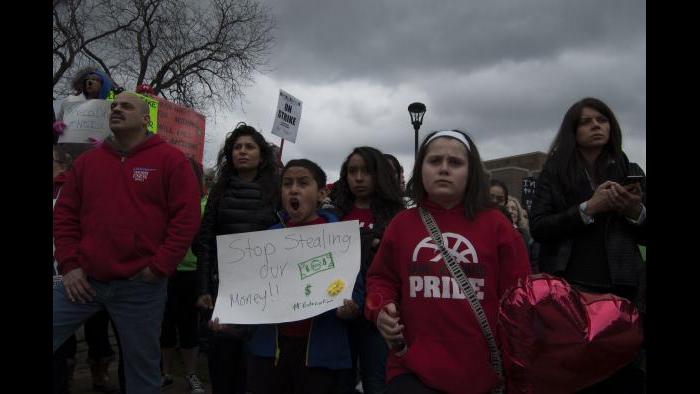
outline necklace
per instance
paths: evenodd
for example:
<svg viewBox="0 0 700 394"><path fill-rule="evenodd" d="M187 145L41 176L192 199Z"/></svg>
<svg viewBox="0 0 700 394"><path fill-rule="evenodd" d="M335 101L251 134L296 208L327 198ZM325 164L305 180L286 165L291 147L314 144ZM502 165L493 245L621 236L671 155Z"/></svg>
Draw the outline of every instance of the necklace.
<svg viewBox="0 0 700 394"><path fill-rule="evenodd" d="M596 190L597 186L589 174L589 173L586 168L584 168L585 174L589 182L589 184L594 191Z"/></svg>

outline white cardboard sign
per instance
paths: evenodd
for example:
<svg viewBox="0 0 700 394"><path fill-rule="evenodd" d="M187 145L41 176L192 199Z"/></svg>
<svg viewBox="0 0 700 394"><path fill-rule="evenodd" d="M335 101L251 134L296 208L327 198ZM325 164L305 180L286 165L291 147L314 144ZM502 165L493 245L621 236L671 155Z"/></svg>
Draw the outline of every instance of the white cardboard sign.
<svg viewBox="0 0 700 394"><path fill-rule="evenodd" d="M91 99L86 101L66 103L63 115L63 120L66 125L64 132L58 139L58 143L90 143L89 137L99 140L102 140L108 137L111 133L109 125L110 101L99 99Z"/></svg>
<svg viewBox="0 0 700 394"><path fill-rule="evenodd" d="M298 99L281 89L280 90L278 105L271 133L284 139L295 143L301 116L302 102Z"/></svg>
<svg viewBox="0 0 700 394"><path fill-rule="evenodd" d="M341 306L344 299L351 299L353 289L360 266L360 245L359 222L358 220L217 236L217 249L219 273L219 289L212 319L217 317L222 324L259 324L278 323L302 320Z"/></svg>

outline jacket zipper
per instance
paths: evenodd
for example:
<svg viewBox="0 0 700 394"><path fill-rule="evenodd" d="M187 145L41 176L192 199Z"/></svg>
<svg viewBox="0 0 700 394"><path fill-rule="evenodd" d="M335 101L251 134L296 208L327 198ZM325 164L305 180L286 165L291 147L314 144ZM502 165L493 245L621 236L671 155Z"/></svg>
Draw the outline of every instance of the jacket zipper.
<svg viewBox="0 0 700 394"><path fill-rule="evenodd" d="M305 362L305 366L308 367L309 367L309 356L310 342L313 326L314 319L312 318L310 323L309 332L307 338L307 344Z"/></svg>
<svg viewBox="0 0 700 394"><path fill-rule="evenodd" d="M278 325L275 325L275 351L274 366L277 367L279 362L280 353L279 342L279 332Z"/></svg>
<svg viewBox="0 0 700 394"><path fill-rule="evenodd" d="M605 221L604 230L604 243L608 268L608 273L609 271L611 285L615 286L614 285L614 282L612 270L612 265L610 259L609 253L608 236L609 233L608 228L610 223L611 217L607 216Z"/></svg>

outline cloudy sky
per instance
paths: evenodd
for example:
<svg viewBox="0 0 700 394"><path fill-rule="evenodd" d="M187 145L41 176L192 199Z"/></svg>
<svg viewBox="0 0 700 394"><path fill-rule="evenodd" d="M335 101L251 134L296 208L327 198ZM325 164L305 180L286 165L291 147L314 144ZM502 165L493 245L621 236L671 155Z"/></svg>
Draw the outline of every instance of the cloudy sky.
<svg viewBox="0 0 700 394"><path fill-rule="evenodd" d="M271 133L280 88L304 101L297 143L284 142L283 161L304 157L316 161L328 172L330 182L337 179L343 159L355 146L368 145L397 156L406 170L407 180L413 164L414 133L406 106L417 100L428 106L419 139L431 130L459 128L470 133L485 160L537 151L546 152L568 107L585 96L599 97L612 108L622 126L624 151L646 171L646 5L644 1L506 0L292 0L264 0L276 17L275 43L266 73L257 74L243 101L233 112L220 112L207 119L206 167L212 166L225 137L238 121L244 121L262 131L265 138L278 144L281 140Z"/></svg>

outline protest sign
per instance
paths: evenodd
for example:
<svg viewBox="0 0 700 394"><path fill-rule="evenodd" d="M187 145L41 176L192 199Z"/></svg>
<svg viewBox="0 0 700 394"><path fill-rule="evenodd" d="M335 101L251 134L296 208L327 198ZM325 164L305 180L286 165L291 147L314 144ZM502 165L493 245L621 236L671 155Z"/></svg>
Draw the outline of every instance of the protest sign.
<svg viewBox="0 0 700 394"><path fill-rule="evenodd" d="M179 149L184 152L187 157L192 158L198 163L202 165L205 139L205 117L201 114L189 108L179 105L158 97L152 97L150 98L157 101L157 133L165 140Z"/></svg>
<svg viewBox="0 0 700 394"><path fill-rule="evenodd" d="M62 100L54 100L53 103L53 107L54 115L59 113L60 112L60 108L61 106Z"/></svg>
<svg viewBox="0 0 700 394"><path fill-rule="evenodd" d="M360 250L359 221L341 222L217 236L217 250L219 273L219 285L216 303L212 318L219 318L220 323L231 324L258 324L297 321L315 316L343 305L343 299L351 299L353 289L360 266Z"/></svg>
<svg viewBox="0 0 700 394"><path fill-rule="evenodd" d="M280 89L277 109L273 126L271 132L276 135L284 139L295 143L297 135L300 119L302 107L302 102L283 90Z"/></svg>
<svg viewBox="0 0 700 394"><path fill-rule="evenodd" d="M190 108L184 107L158 97L135 93L149 105L150 120L147 129L151 132L160 134L161 138L180 149L186 156L194 159L197 163L202 164L203 158L205 131L205 117ZM64 121L68 126L58 142L72 142L89 143L89 137L101 140L111 135L109 124L110 105L115 96L112 91L105 101L96 99L73 103L67 103L64 112Z"/></svg>
<svg viewBox="0 0 700 394"><path fill-rule="evenodd" d="M157 98L150 96L138 93L134 93L145 101L149 106L149 123L147 126L147 130L151 132L156 133L158 128L158 106L159 102ZM110 91L106 99L112 101L116 95L114 91Z"/></svg>
<svg viewBox="0 0 700 394"><path fill-rule="evenodd" d="M531 209L534 198L536 185L536 178L531 176L522 178L522 183L521 202L529 214Z"/></svg>
<svg viewBox="0 0 700 394"><path fill-rule="evenodd" d="M98 99L91 99L86 101L68 102L64 104L63 120L66 125L65 130L58 140L59 143L90 143L90 138L102 140L112 134L109 125L110 101Z"/></svg>
<svg viewBox="0 0 700 394"><path fill-rule="evenodd" d="M147 127L148 131L156 133L158 129L158 122L159 102L157 99L146 95L138 94L136 95L140 96L144 101L146 101L149 106L149 123Z"/></svg>

